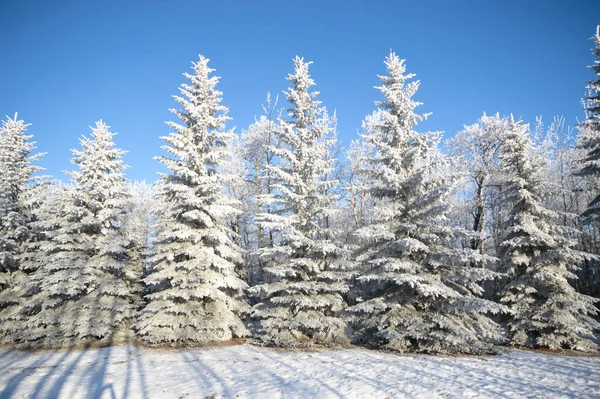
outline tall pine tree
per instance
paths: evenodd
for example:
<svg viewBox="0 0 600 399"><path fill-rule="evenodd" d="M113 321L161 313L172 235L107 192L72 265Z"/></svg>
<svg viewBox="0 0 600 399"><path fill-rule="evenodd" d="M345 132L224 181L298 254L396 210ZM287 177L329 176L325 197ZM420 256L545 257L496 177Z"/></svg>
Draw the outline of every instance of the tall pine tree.
<svg viewBox="0 0 600 399"><path fill-rule="evenodd" d="M267 179L273 180L273 193L262 196L262 201L273 206L274 211L257 215L258 222L262 229L275 232L282 238L271 247L262 248L261 255L271 263L265 270L268 276L267 282L251 289L261 300L252 310L252 316L257 322L257 339L266 345L287 346L301 346L343 344L347 341L344 331L345 323L335 314L346 306L340 293L347 291L344 273L339 271L335 261L343 252L335 243L328 221L336 198L329 190L336 182L327 178L333 166L328 153L334 142L332 138L333 126L325 110L316 99L318 92L310 90L315 84L309 74L309 63L296 56L294 72L286 78L293 85L285 93L291 107L287 109L290 120L281 121L282 128L274 131L279 147L270 146L269 150L278 157L278 163L266 165Z"/></svg>
<svg viewBox="0 0 600 399"><path fill-rule="evenodd" d="M27 317L18 336L18 346L52 348L96 344L108 344L127 336L138 305L139 284L131 244L122 231L129 200L122 157L126 152L115 147L109 127L100 120L92 130L91 137L80 138L81 150L72 150L74 157L71 162L79 169L68 173L73 185L58 190L44 203L46 220L40 221L48 240L43 242L38 256L43 256L43 266L35 272L25 286L25 298L21 312Z"/></svg>
<svg viewBox="0 0 600 399"><path fill-rule="evenodd" d="M444 222L452 188L453 176L443 176L440 172L445 161L436 148L440 135L432 132L420 133L414 130L415 126L427 117L414 112L419 103L412 99L419 86L419 81L409 81L414 75L405 73L406 68L403 60L391 52L385 62L389 76L380 76L383 85L377 88L386 99L376 103L379 109L365 121L362 139L375 149L376 154L368 160L373 183L371 193L377 202L370 225L357 231L363 245L357 258L363 265L364 273L357 279L363 286L363 301L347 309L350 314L356 340L374 346L405 352L447 353L458 352L475 353L491 351L487 339L500 339L497 325L485 316L486 312L499 312L503 307L477 297L483 291L480 282L498 276L489 270L468 266L473 262L481 262L486 259L470 249L457 250L454 241L461 233Z"/></svg>
<svg viewBox="0 0 600 399"><path fill-rule="evenodd" d="M19 290L22 284L27 280L28 276L35 268L35 260L30 258L31 248L36 240L36 235L32 228L34 204L36 200L36 191L41 177L35 174L43 169L34 164L42 154L31 154L35 147L32 136L26 135L27 125L15 115L12 119L7 117L0 128L0 342L12 342L12 335L18 327L15 313L18 309L20 298Z"/></svg>
<svg viewBox="0 0 600 399"><path fill-rule="evenodd" d="M249 308L243 295L246 285L235 272L235 266L242 261L241 250L234 242L234 233L226 222L239 213L239 204L225 195L225 187L233 177L224 173L224 163L228 161L230 145L236 134L225 130L228 109L221 104L221 92L216 89L219 78L211 75L212 69L208 67L208 59L200 55L199 61L193 64L194 74L184 73L189 82L180 87L181 96L174 97L182 109L172 111L183 123L168 122L174 132L162 139L168 144L162 147L170 155L156 158L171 171L163 175L157 187L160 203L166 206L159 216L157 235L153 246L154 254L150 259L151 274L144 279L148 292L146 296L147 304L141 313L136 328L139 336L147 344L181 346L205 345L244 336L248 333L241 319Z"/></svg>
<svg viewBox="0 0 600 399"><path fill-rule="evenodd" d="M509 282L501 293L501 302L509 306L512 311L508 324L509 336L513 344L554 349L566 348L584 351L594 350L597 346L592 342L594 330L600 326L591 316L597 314L593 298L579 293L570 285L568 279L576 279L574 272L589 255L572 249L577 242L572 238L574 230L563 226L557 213L546 208L543 202L543 182L541 178L541 166L532 154L532 142L526 125L512 121L511 127L506 133L501 155L503 173L507 178L504 201L513 205L506 225L502 249L502 262L509 276Z"/></svg>

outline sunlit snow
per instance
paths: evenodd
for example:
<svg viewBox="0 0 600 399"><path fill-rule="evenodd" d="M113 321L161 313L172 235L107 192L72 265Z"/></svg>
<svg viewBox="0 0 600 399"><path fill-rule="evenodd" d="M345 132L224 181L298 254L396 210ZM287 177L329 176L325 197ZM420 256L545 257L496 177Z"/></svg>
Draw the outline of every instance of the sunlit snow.
<svg viewBox="0 0 600 399"><path fill-rule="evenodd" d="M363 349L315 351L285 351L242 345L215 348L182 350L143 348L123 345L106 348L68 351L23 352L0 349L0 398L40 397L89 398L202 398L206 397L247 398L340 398L393 398L412 397L435 398L492 398L496 397L519 398L549 398L572 397L591 398L600 396L600 357L572 357L513 350L502 356L464 357L402 356Z"/></svg>

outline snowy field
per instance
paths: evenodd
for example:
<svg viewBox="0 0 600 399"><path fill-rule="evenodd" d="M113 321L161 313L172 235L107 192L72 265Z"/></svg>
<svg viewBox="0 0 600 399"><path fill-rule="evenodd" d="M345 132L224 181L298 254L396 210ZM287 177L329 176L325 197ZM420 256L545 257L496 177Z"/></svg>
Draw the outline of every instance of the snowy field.
<svg viewBox="0 0 600 399"><path fill-rule="evenodd" d="M163 350L121 345L110 348L32 353L0 349L0 398L7 398L201 398L210 397L243 398L247 397L262 398L337 398L341 397L358 398L446 397L467 398L475 397L546 398L600 398L600 358L560 356L513 350L502 356L480 357L401 356L362 349L352 349L308 352L275 350L244 345L192 350Z"/></svg>

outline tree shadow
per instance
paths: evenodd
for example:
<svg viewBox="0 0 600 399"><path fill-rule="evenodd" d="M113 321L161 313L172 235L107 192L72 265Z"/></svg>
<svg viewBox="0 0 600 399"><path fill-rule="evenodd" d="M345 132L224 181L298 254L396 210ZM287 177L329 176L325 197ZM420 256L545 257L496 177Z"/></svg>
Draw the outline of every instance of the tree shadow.
<svg viewBox="0 0 600 399"><path fill-rule="evenodd" d="M232 390L219 375L210 367L206 365L198 354L196 350L190 349L181 353L185 363L188 366L194 371L197 377L195 381L201 393L205 389L205 385L213 396L216 390L224 392L227 397L236 397Z"/></svg>
<svg viewBox="0 0 600 399"><path fill-rule="evenodd" d="M117 397L112 382L104 382L111 359L112 347L94 349L95 353L94 359L83 370L76 385L79 387L86 387L86 396L92 398L101 397L105 391L109 391L111 399Z"/></svg>
<svg viewBox="0 0 600 399"><path fill-rule="evenodd" d="M23 381L32 374L36 372L40 368L53 356L49 353L43 355L36 359L31 363L25 366L15 366L21 369L20 371L9 379L4 388L0 393L0 398L9 398L13 396ZM16 362L17 364L21 360L28 360L31 356L25 354ZM5 373L9 371L9 367L2 367ZM18 351L11 351L13 355ZM13 362L12 366L15 367Z"/></svg>
<svg viewBox="0 0 600 399"><path fill-rule="evenodd" d="M201 392L211 395L221 394L227 397L233 397L244 394L243 390L253 383L260 381L270 391L260 392L266 396L273 395L275 389L285 396L316 397L344 397L344 395L326 381L326 379L312 372L296 368L282 360L273 350L264 348L258 349L248 345L204 349L200 352L194 349L187 350L181 353L186 364L191 368L195 375L197 384ZM225 377L237 378L231 382L225 381ZM243 380L249 377L248 369L252 370L250 380Z"/></svg>
<svg viewBox="0 0 600 399"><path fill-rule="evenodd" d="M344 398L343 394L331 385L326 382L326 379L306 369L302 369L289 365L287 362L281 361L279 356L273 350L265 349L263 355L267 360L268 368L272 377L284 370L292 376L285 384L285 388L293 388L291 392L314 397L318 397L326 394L329 397L335 397ZM313 357L313 353L308 352L304 352L305 356ZM311 386L311 382L317 382L317 386Z"/></svg>
<svg viewBox="0 0 600 399"><path fill-rule="evenodd" d="M110 397L108 398L149 397L144 369L137 348L130 345L125 345L118 352L123 358L113 356L116 347L51 350L24 352L15 350L10 353L11 365L2 368L3 372L13 374L0 389L0 398L22 397L24 392L28 392L28 397L35 398L82 397L91 398ZM9 362L9 355L5 355L5 362ZM137 387L131 387L135 383Z"/></svg>
<svg viewBox="0 0 600 399"><path fill-rule="evenodd" d="M146 378L145 375L146 375L144 365L142 359L142 354L139 347L136 345L131 345L132 350L131 352L131 356L128 356L128 369L132 369L131 360L132 355L135 359L135 366L137 370L141 392L141 397L145 399L149 397ZM127 391L124 391L123 398L127 397L126 395ZM129 383L128 381L127 387L129 387Z"/></svg>
<svg viewBox="0 0 600 399"><path fill-rule="evenodd" d="M71 355L76 353L70 350L65 352L65 353L55 367L37 384L34 392L31 398L36 398L40 397L44 398L48 397L53 398L59 398L63 388L81 360L87 352L86 350L81 350L74 360L69 363L65 360ZM48 392L44 392L48 385L51 376L60 368L63 363L66 363L66 366L55 380L50 386Z"/></svg>
<svg viewBox="0 0 600 399"><path fill-rule="evenodd" d="M18 362L28 357L27 353L19 351L11 347L4 348L0 348L0 371L6 368L13 363Z"/></svg>

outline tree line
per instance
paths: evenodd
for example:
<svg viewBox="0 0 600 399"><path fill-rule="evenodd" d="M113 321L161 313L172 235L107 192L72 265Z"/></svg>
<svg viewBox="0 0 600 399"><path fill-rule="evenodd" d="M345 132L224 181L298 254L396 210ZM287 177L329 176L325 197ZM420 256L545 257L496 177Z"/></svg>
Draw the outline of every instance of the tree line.
<svg viewBox="0 0 600 399"><path fill-rule="evenodd" d="M443 144L441 132L419 131L418 124L427 118L414 98L420 83L393 51L385 60L386 74L382 76L375 111L364 118L361 136L344 151L337 141L337 116L322 105L309 72L310 63L296 56L285 97L288 107L280 109L277 98L268 97L261 116L239 136L225 126L229 118L208 59L201 55L174 98L178 105L157 161L167 168L154 185L126 180L122 149L117 148L110 127L99 120L73 153L69 184L42 175L34 143L23 121L7 117L0 129L0 342L22 348L50 348L108 344L136 338L148 345L194 346L247 337L262 345L290 347L345 345L349 342L403 352L440 353L494 353L501 344L554 349L596 350L598 280L600 193L600 32L596 32L593 71L597 77L587 84L588 95L583 101L586 119L573 129L557 116L547 128L540 117L534 127L510 116L484 115Z"/></svg>

